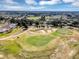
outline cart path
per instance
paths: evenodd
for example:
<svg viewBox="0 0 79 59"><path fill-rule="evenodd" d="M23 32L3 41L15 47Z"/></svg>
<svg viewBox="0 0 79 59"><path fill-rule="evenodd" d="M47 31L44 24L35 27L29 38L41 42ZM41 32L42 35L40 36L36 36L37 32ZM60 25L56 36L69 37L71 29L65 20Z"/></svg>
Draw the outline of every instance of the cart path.
<svg viewBox="0 0 79 59"><path fill-rule="evenodd" d="M15 39L11 39L17 37L21 35L27 31L26 29L26 31L22 31L18 33L12 35L4 38L0 38L0 40L13 40Z"/></svg>

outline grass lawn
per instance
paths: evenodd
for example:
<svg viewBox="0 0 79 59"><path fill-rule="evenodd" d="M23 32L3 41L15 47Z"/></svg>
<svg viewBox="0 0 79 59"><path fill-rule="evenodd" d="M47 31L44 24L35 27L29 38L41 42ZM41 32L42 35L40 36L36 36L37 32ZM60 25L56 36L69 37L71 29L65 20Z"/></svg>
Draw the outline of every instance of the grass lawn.
<svg viewBox="0 0 79 59"><path fill-rule="evenodd" d="M40 18L39 16L35 17L36 16L30 16L32 17L27 17L27 19L36 20Z"/></svg>
<svg viewBox="0 0 79 59"><path fill-rule="evenodd" d="M6 53L16 54L19 53L20 49L21 51L21 48L16 42L12 41L7 41L0 43L1 44L0 47L0 51L2 51Z"/></svg>
<svg viewBox="0 0 79 59"><path fill-rule="evenodd" d="M13 29L10 33L0 33L0 38L3 38L11 35L16 33L17 32L21 31L21 28L17 28Z"/></svg>
<svg viewBox="0 0 79 59"><path fill-rule="evenodd" d="M53 37L45 35L40 35L36 36L31 36L26 39L26 42L29 44L35 46L39 46L37 47L42 46L43 46L49 43L53 38Z"/></svg>
<svg viewBox="0 0 79 59"><path fill-rule="evenodd" d="M72 35L74 33L69 29L61 28L63 29L59 29L51 34L54 36L59 36L68 35Z"/></svg>

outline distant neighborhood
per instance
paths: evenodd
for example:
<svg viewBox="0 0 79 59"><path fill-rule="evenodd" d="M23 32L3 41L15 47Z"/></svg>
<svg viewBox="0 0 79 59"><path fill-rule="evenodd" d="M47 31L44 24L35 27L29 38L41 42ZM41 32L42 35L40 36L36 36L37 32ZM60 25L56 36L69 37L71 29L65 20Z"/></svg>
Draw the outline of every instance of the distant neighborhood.
<svg viewBox="0 0 79 59"><path fill-rule="evenodd" d="M79 59L79 12L50 12L52 11L47 12L43 11L45 12L35 12L17 11L9 12L11 11L6 11L4 12L0 12L0 59Z"/></svg>
<svg viewBox="0 0 79 59"><path fill-rule="evenodd" d="M79 14L78 13L70 12L69 13L65 12L60 12L56 13L58 12L54 13L56 12L49 13L51 12L47 13L43 13L45 12L41 13L43 12L37 13L32 12L34 13L26 13L22 12L24 13L18 13L20 12L16 13L16 12L12 14L12 13L10 14L14 15L12 17L9 13L11 12L5 12L6 14L2 14L2 13L1 11L0 18L0 24L2 24L4 25L0 27L0 33L12 31L11 30L18 26L21 27L25 28L26 29L27 29L32 26L38 28L48 28L52 27L50 28L55 27L60 27L60 28L64 27L71 28L76 27L74 28L79 28L79 16L78 18ZM7 13L9 15L6 15ZM14 16L15 15L17 16Z"/></svg>
<svg viewBox="0 0 79 59"><path fill-rule="evenodd" d="M7 24L1 27L0 28L0 33L5 33L9 32L16 27L16 24Z"/></svg>

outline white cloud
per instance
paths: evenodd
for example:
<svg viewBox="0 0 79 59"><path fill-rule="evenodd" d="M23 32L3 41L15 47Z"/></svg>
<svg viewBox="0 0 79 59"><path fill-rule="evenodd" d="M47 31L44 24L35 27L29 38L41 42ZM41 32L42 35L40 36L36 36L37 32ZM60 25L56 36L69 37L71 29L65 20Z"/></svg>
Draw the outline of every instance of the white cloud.
<svg viewBox="0 0 79 59"><path fill-rule="evenodd" d="M42 6L36 7L32 6L28 9L44 9L46 7Z"/></svg>
<svg viewBox="0 0 79 59"><path fill-rule="evenodd" d="M2 0L3 3L9 5L17 5L18 3L13 0Z"/></svg>
<svg viewBox="0 0 79 59"><path fill-rule="evenodd" d="M73 6L79 7L79 1L72 3Z"/></svg>
<svg viewBox="0 0 79 59"><path fill-rule="evenodd" d="M64 3L69 3L73 6L75 7L79 7L79 0L63 0Z"/></svg>
<svg viewBox="0 0 79 59"><path fill-rule="evenodd" d="M34 0L25 0L26 4L31 5L36 5L38 3Z"/></svg>
<svg viewBox="0 0 79 59"><path fill-rule="evenodd" d="M76 1L77 0L63 0L64 3L72 3Z"/></svg>
<svg viewBox="0 0 79 59"><path fill-rule="evenodd" d="M23 9L22 6L20 6L18 2L16 2L13 0L2 0L2 6L7 10L19 10Z"/></svg>
<svg viewBox="0 0 79 59"><path fill-rule="evenodd" d="M57 4L61 2L60 0L53 0L49 1L40 1L39 4L42 5L52 5Z"/></svg>
<svg viewBox="0 0 79 59"><path fill-rule="evenodd" d="M4 6L8 9L21 9L23 7L19 6Z"/></svg>
<svg viewBox="0 0 79 59"><path fill-rule="evenodd" d="M6 3L16 4L17 3L12 0L5 0Z"/></svg>
<svg viewBox="0 0 79 59"><path fill-rule="evenodd" d="M14 10L19 11L24 9L24 7L22 6L14 6L4 5L4 8L7 10Z"/></svg>

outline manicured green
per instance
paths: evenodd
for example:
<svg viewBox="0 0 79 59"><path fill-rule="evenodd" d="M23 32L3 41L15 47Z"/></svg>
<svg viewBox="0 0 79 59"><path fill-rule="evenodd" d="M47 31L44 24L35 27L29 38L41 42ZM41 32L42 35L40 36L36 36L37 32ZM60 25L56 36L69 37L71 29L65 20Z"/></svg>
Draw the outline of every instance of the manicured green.
<svg viewBox="0 0 79 59"><path fill-rule="evenodd" d="M42 46L43 46L49 43L53 38L53 37L45 35L41 35L37 36L32 36L27 38L26 42L31 45L35 46L39 46L37 47Z"/></svg>

